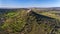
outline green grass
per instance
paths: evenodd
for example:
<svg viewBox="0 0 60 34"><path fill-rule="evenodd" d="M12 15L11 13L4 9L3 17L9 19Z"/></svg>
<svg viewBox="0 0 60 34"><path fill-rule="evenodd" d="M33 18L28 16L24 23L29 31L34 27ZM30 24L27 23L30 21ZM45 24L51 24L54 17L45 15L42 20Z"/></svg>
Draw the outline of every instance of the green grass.
<svg viewBox="0 0 60 34"><path fill-rule="evenodd" d="M10 32L17 32L21 31L22 28L23 30L24 25L25 27L26 21L25 17L21 17L23 14L23 12L10 12L6 14L5 13L6 19L3 25L2 24L2 29L7 31ZM21 15L21 13L22 13L22 14Z"/></svg>
<svg viewBox="0 0 60 34"><path fill-rule="evenodd" d="M53 18L60 20L60 16L57 15L53 12L41 12L43 13L39 13L39 14L47 16Z"/></svg>

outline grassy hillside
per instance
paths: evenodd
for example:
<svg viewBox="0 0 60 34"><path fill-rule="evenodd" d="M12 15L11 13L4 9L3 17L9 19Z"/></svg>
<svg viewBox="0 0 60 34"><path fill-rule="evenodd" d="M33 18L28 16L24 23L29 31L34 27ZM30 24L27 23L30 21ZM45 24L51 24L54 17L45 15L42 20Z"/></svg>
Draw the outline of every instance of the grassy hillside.
<svg viewBox="0 0 60 34"><path fill-rule="evenodd" d="M48 12L38 12L33 10L29 12L28 11L27 13L28 9L22 9L10 10L6 9L8 10L5 10L5 12L0 12L0 25L1 23L0 28L0 34L60 34L60 19L59 18L60 16L56 15L54 14L56 13Z"/></svg>

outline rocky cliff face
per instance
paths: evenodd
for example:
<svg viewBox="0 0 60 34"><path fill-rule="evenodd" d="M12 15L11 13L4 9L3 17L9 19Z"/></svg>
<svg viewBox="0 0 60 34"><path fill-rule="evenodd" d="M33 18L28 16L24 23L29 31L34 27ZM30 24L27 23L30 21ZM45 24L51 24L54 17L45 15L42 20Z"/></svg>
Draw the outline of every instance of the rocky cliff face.
<svg viewBox="0 0 60 34"><path fill-rule="evenodd" d="M27 22L21 33L25 33L25 34L54 34L54 33L57 34L58 33L58 29L60 29L60 27L59 27L60 25L58 23L60 23L58 20L55 19L50 17L52 17L44 16L44 15L41 15L36 13L37 12L31 11L27 14L28 17L27 17ZM58 25L59 25L59 26Z"/></svg>

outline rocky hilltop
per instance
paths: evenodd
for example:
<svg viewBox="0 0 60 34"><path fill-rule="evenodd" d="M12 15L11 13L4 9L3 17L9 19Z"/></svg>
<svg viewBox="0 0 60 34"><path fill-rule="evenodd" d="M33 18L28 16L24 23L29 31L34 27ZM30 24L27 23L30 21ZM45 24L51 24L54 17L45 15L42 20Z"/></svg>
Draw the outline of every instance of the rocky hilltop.
<svg viewBox="0 0 60 34"><path fill-rule="evenodd" d="M37 11L25 9L21 9L17 10L19 9L14 10L10 10L6 9L7 10L0 10L0 34L57 34L58 33L59 34L60 32L60 21L54 18L47 16L37 13L35 12ZM3 12L2 13L2 11L3 11ZM4 11L5 11L5 12L4 13Z"/></svg>

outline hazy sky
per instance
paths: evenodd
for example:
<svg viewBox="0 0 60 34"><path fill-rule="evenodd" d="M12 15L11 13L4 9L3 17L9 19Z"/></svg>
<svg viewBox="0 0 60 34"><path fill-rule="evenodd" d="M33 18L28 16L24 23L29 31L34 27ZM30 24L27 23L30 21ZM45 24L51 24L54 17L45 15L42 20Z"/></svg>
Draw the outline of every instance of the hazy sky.
<svg viewBox="0 0 60 34"><path fill-rule="evenodd" d="M22 8L27 7L60 7L60 0L0 0L0 7L3 7L12 8L16 7L14 8L21 8L24 7Z"/></svg>

